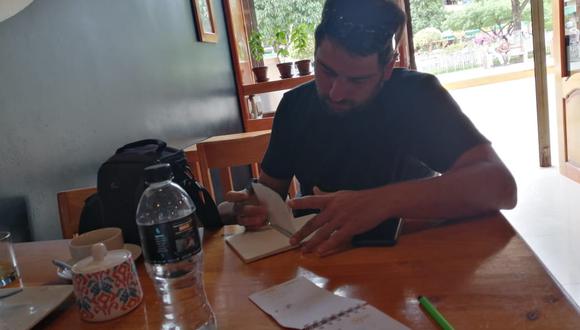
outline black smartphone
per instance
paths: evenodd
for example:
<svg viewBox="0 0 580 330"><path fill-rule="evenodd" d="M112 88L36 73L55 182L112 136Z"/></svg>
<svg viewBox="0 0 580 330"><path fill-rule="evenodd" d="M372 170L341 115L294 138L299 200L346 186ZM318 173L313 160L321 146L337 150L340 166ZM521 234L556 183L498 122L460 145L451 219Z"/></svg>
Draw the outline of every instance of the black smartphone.
<svg viewBox="0 0 580 330"><path fill-rule="evenodd" d="M386 220L378 225L378 226L366 232L353 236L351 243L354 246L360 247L367 246L394 246L397 242L403 223L403 218L392 218Z"/></svg>

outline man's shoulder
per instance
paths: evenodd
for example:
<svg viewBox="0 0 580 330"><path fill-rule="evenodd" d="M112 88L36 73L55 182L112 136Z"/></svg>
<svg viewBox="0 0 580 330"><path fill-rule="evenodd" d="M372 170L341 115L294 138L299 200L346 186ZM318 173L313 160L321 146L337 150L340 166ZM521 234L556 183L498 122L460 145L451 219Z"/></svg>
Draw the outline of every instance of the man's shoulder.
<svg viewBox="0 0 580 330"><path fill-rule="evenodd" d="M382 97L388 100L400 100L406 103L413 101L419 101L422 99L415 96L419 94L432 93L435 91L440 90L441 86L437 78L432 74L415 71L402 68L395 68L392 73L391 78L384 85L382 91Z"/></svg>
<svg viewBox="0 0 580 330"><path fill-rule="evenodd" d="M315 97L316 95L316 88L314 80L307 82L296 87L284 93L284 97L290 98L294 98Z"/></svg>
<svg viewBox="0 0 580 330"><path fill-rule="evenodd" d="M317 101L317 93L314 81L311 81L296 87L284 93L276 111L276 117L284 118L284 122L290 121L294 122L303 120L305 115L312 113L318 104Z"/></svg>
<svg viewBox="0 0 580 330"><path fill-rule="evenodd" d="M388 113L393 116L400 115L406 117L412 117L430 109L434 98L445 90L434 75L402 68L395 68L390 78L384 85L378 99L384 106L388 106L391 110Z"/></svg>
<svg viewBox="0 0 580 330"><path fill-rule="evenodd" d="M403 68L394 68L390 81L398 85L402 85L406 87L409 85L438 83L438 79L434 75L427 73L411 70Z"/></svg>

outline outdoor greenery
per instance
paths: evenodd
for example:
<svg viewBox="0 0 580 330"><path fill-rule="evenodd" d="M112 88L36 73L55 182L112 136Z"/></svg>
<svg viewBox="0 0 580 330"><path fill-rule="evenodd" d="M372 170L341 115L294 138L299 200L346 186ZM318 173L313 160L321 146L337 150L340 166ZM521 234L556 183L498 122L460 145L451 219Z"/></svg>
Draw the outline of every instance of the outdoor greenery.
<svg viewBox="0 0 580 330"><path fill-rule="evenodd" d="M467 5L462 9L451 14L446 21L446 26L451 29L456 31L472 29L478 29L482 32L496 38L500 38L508 35L512 32L513 26L511 7L510 3L504 0L490 0L486 1L480 1Z"/></svg>
<svg viewBox="0 0 580 330"><path fill-rule="evenodd" d="M286 30L280 29L275 32L273 42L273 46L278 58L279 62L285 62L285 58L290 55L289 48L291 43L290 34Z"/></svg>
<svg viewBox="0 0 580 330"><path fill-rule="evenodd" d="M494 66L505 65L506 61L500 61L496 51L501 39L505 36L510 44L509 64L518 63L530 59L532 47L531 26L531 11L530 0L472 0L461 5L453 6L444 6L445 20L442 24L430 17L436 17L436 11L421 18L415 17L412 11L415 53L418 67L434 74L464 70L477 67L483 67L488 68ZM553 26L552 19L552 0L543 0L544 10L544 23L548 38ZM411 0L411 7L420 5L427 6L429 1ZM431 3L432 10L438 8L435 3ZM416 23L421 24L422 29L417 29ZM552 52L548 45L547 53Z"/></svg>
<svg viewBox="0 0 580 330"><path fill-rule="evenodd" d="M440 52L450 53L457 52L464 52L479 45L482 39L494 43L504 37L515 37L514 31L523 31L514 38L529 37L529 27L531 23L530 0L479 0L463 1L464 5L445 6L443 0L410 0L410 6L414 36L414 44L418 55L423 53ZM260 60L264 54L264 49L273 49L281 62L289 57L293 60L312 58L314 50L314 30L319 21L323 5L325 0L292 0L288 1L272 0L253 0L259 34L250 36L249 45L254 59ZM544 6L545 27L549 32L552 28L552 0L543 0Z"/></svg>
<svg viewBox="0 0 580 330"><path fill-rule="evenodd" d="M470 4L463 6L463 8L450 14L444 24L446 28L456 31L463 31L477 29L493 38L500 38L504 36L508 36L514 31L518 31L522 29L522 21L531 22L531 13L528 0L514 0L510 1L506 0L476 0ZM552 9L551 0L544 0L544 6L545 28L551 30L552 26Z"/></svg>
<svg viewBox="0 0 580 330"><path fill-rule="evenodd" d="M325 0L294 0L290 1L270 0L254 0L254 5L258 28L263 37L264 45L274 46L276 52L281 49L282 53L277 55L284 57L289 56L293 58L312 58L314 49L313 40L314 30L319 21L323 5ZM310 36L307 40L306 47L297 46L293 42L296 29L302 29L299 33ZM284 32L285 43L282 42L281 30ZM282 45L281 48L276 48L276 45ZM288 52L286 56L284 49ZM284 44L289 47L284 48Z"/></svg>
<svg viewBox="0 0 580 330"><path fill-rule="evenodd" d="M436 28L439 30L443 30L443 24L446 19L446 14L442 0L410 0L410 5L413 31L417 32L427 28Z"/></svg>
<svg viewBox="0 0 580 330"><path fill-rule="evenodd" d="M442 32L438 29L434 27L427 27L415 33L413 39L415 48L422 49L431 50L438 42L442 40Z"/></svg>
<svg viewBox="0 0 580 330"><path fill-rule="evenodd" d="M251 54L252 58L256 61L261 61L265 52L263 45L261 33L258 31L254 31L250 36L248 41Z"/></svg>
<svg viewBox="0 0 580 330"><path fill-rule="evenodd" d="M295 52L296 57L303 59L308 59L312 57L313 52L312 45L314 41L313 36L309 31L312 30L312 27L305 23L300 23L292 32L291 39L291 43Z"/></svg>
<svg viewBox="0 0 580 330"><path fill-rule="evenodd" d="M529 2L529 0L511 0L511 9L513 25L514 30L518 31L522 29L521 23L522 19L522 15L527 6ZM528 13L529 11L529 6L528 8ZM484 0L479 0L482 1Z"/></svg>

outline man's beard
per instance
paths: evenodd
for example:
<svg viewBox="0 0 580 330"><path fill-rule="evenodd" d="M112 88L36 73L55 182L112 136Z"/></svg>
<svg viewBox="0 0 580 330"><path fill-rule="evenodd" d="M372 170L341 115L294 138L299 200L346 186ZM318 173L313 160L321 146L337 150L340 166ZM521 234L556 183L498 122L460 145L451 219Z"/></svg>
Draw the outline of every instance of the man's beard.
<svg viewBox="0 0 580 330"><path fill-rule="evenodd" d="M373 103L377 96L379 91L383 85L383 81L379 82L374 90L368 98L361 103L357 103L351 100L344 100L337 103L331 101L328 95L322 95L318 89L317 90L319 99L323 105L325 112L331 115L335 116L344 117L350 114L356 114L362 112L369 107L370 104ZM347 108L343 108L340 110L332 109L332 103L348 106Z"/></svg>
<svg viewBox="0 0 580 330"><path fill-rule="evenodd" d="M349 100L343 100L337 104L348 106L339 110L335 109L332 105L334 102L330 101L330 98L326 95L320 95L319 93L319 97L322 102L325 112L331 115L336 116L345 116L351 113L358 112L360 105L358 105L354 102Z"/></svg>

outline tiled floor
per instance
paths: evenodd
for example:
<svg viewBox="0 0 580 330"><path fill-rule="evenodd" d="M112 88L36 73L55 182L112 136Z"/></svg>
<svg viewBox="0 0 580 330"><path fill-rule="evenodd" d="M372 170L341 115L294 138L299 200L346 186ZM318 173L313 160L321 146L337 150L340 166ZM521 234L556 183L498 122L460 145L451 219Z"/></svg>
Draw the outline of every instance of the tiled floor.
<svg viewBox="0 0 580 330"><path fill-rule="evenodd" d="M450 91L451 93L474 123L491 141L497 152L515 176L518 186L518 204L515 209L503 212L506 217L534 251L563 288L576 303L580 306L580 202L580 183L576 183L560 175L557 168L557 145L555 119L554 94L550 95L550 118L553 167L540 169L537 148L537 126L533 78L529 78L496 84ZM549 88L553 91L553 77L549 76Z"/></svg>

